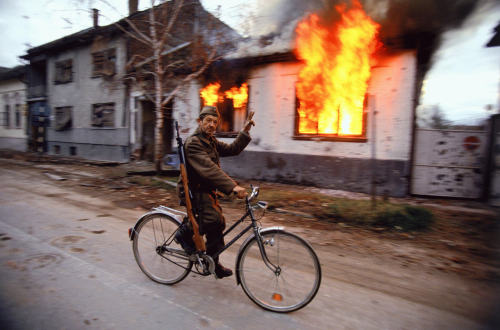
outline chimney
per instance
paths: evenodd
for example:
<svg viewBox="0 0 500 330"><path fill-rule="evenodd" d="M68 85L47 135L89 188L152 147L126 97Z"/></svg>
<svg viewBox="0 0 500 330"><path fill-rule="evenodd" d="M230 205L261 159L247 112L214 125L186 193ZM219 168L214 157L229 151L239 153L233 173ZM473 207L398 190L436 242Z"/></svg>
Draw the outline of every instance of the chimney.
<svg viewBox="0 0 500 330"><path fill-rule="evenodd" d="M131 15L137 12L138 10L138 4L139 0L130 0L128 1L129 9L129 15Z"/></svg>
<svg viewBox="0 0 500 330"><path fill-rule="evenodd" d="M94 8L92 9L93 13L93 27L95 28L99 26L98 23L99 10Z"/></svg>

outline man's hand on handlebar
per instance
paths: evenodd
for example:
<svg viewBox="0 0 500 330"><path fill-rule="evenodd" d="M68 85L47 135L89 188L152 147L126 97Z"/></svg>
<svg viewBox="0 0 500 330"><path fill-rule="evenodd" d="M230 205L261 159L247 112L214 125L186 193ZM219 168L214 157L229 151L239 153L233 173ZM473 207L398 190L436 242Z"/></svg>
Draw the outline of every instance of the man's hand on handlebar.
<svg viewBox="0 0 500 330"><path fill-rule="evenodd" d="M246 189L238 185L236 185L233 189L233 193L238 197L236 198L242 199L248 195Z"/></svg>

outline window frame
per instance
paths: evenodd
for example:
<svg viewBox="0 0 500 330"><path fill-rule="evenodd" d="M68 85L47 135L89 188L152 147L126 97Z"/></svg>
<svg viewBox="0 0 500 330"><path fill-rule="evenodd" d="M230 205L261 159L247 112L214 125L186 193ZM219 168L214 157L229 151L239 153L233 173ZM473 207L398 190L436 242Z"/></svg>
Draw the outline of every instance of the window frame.
<svg viewBox="0 0 500 330"><path fill-rule="evenodd" d="M21 104L15 104L15 111L14 113L15 117L14 119L15 123L15 127L18 128L22 128L22 113Z"/></svg>
<svg viewBox="0 0 500 330"><path fill-rule="evenodd" d="M339 136L338 134L309 134L299 133L299 124L300 116L298 111L299 105L299 100L296 96L295 108L294 129L294 134L291 139L298 140L325 141L355 142L363 143L368 141L367 135L368 107L367 103L368 101L368 94L365 94L364 102L363 106L362 127L362 131L361 135L343 135Z"/></svg>
<svg viewBox="0 0 500 330"><path fill-rule="evenodd" d="M91 77L96 78L106 76L112 76L116 74L116 48L109 48L107 49L91 53L92 59L92 73ZM110 70L110 74L105 72L106 66L109 66ZM102 57L102 60L97 61L98 57Z"/></svg>
<svg viewBox="0 0 500 330"><path fill-rule="evenodd" d="M58 107L54 107L54 124L51 126L57 131L62 131L67 130L73 128L73 106L60 106ZM58 127L60 123L59 122L61 118L58 117L60 117L62 112L66 110L68 108L70 120L69 118L69 124L65 125L61 127Z"/></svg>
<svg viewBox="0 0 500 330"><path fill-rule="evenodd" d="M55 62L54 83L55 84L64 84L73 82L73 59L69 58L71 59L67 59Z"/></svg>
<svg viewBox="0 0 500 330"><path fill-rule="evenodd" d="M113 102L108 102L104 103L98 103L92 104L91 113L91 126L92 128L101 129L105 129L116 128L115 121L115 116L116 112L115 103ZM111 125L97 124L95 124L96 120L95 116L96 114L96 110L100 107L108 107L112 109L111 117L112 115ZM100 111L105 111L109 109L104 109Z"/></svg>
<svg viewBox="0 0 500 330"><path fill-rule="evenodd" d="M7 128L11 128L10 117L10 104L5 104L4 107L4 125Z"/></svg>
<svg viewBox="0 0 500 330"><path fill-rule="evenodd" d="M226 131L219 131L222 121L223 117L223 111L227 111L232 113L232 120L231 127L234 127L234 122L235 118L234 115L235 110L234 109L234 104L232 99L227 99L224 97L222 102L218 101L216 105L220 115L219 122L217 129L214 135L217 137L226 138L232 138L236 137L240 132L236 130ZM246 81L248 88L248 98L246 104L244 108L244 121L248 116L249 111L250 95L250 91L251 87L249 83ZM200 112L203 107L204 100L200 96L200 103L201 105Z"/></svg>

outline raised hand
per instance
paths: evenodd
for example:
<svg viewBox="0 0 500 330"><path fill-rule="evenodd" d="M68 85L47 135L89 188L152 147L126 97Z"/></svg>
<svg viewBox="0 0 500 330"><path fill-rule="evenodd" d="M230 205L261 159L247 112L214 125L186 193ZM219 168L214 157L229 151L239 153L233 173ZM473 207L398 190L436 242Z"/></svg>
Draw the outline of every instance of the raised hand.
<svg viewBox="0 0 500 330"><path fill-rule="evenodd" d="M247 119L244 125L243 132L244 130L247 134L249 132L252 126L255 126L255 123L252 118L253 118L254 113L252 110L249 114Z"/></svg>

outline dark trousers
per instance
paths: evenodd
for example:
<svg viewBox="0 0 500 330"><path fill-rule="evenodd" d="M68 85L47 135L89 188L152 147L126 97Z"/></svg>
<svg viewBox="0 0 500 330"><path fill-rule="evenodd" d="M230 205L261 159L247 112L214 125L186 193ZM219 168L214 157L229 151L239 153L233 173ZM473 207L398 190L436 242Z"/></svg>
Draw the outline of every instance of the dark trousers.
<svg viewBox="0 0 500 330"><path fill-rule="evenodd" d="M195 200L199 215L200 234L206 235L206 246L208 255L212 256L217 252L224 247L223 233L226 225L222 210L219 204L215 193L206 193L195 193Z"/></svg>

